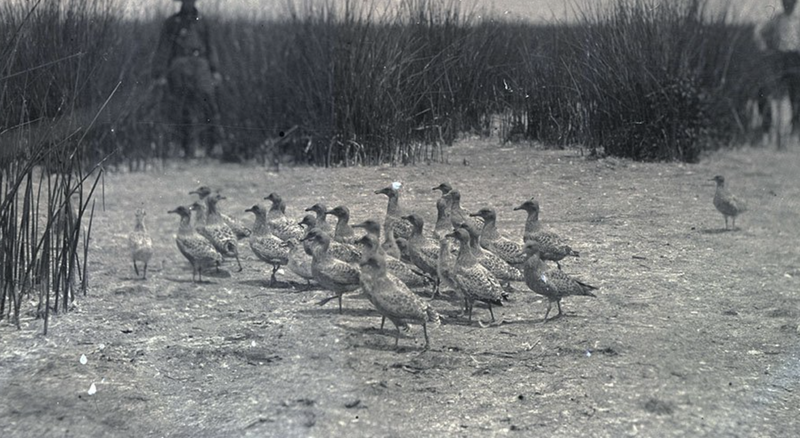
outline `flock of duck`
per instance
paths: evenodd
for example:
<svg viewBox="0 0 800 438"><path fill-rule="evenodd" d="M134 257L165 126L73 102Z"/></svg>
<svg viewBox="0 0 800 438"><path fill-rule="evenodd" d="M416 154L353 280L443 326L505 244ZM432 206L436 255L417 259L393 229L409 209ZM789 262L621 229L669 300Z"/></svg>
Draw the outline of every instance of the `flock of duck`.
<svg viewBox="0 0 800 438"><path fill-rule="evenodd" d="M192 267L192 281L202 281L202 272L219 268L225 259L234 259L241 272L240 241L247 238L253 255L272 266L270 285L274 285L279 268L285 267L297 276L332 292L320 305L336 299L341 314L343 294L361 289L382 318L381 329L387 318L396 326L395 348L398 346L400 329L408 329L408 323L419 323L423 328L426 349L429 345L428 324L438 325L441 317L429 300L414 291L431 291L431 299L438 294L457 297L464 305L462 314L471 322L474 302L483 302L488 308L491 320L495 321L493 306L502 306L512 290L510 282L524 282L530 290L548 299L546 322L555 302L558 312L554 318L562 316L561 299L568 296L595 296L594 291L598 289L563 272L559 263L565 258L580 256L559 235L544 228L539 220L539 202L534 199L526 200L513 210L525 211L527 215L521 239L504 237L497 229L495 208L485 207L471 213L460 206L461 194L446 182L434 187L442 196L436 201L437 219L433 227L426 229L423 217L404 209L400 204L401 184L393 184L375 192L389 198L383 222L372 218L351 226L349 208L341 205L331 209L321 203L308 207L302 220L291 219L285 214L286 205L281 196L273 192L265 198L272 206L257 204L245 210L255 216L250 228L234 217L221 213L218 204L225 197L205 186L189 192L199 197L191 204L168 211L181 217L175 243ZM146 278L148 261L152 255L152 243L144 223L145 211L136 210L136 225L129 238L135 272ZM743 202L726 190L723 177L717 175L714 204L728 222L746 209ZM328 222L329 215L337 218L334 225Z"/></svg>

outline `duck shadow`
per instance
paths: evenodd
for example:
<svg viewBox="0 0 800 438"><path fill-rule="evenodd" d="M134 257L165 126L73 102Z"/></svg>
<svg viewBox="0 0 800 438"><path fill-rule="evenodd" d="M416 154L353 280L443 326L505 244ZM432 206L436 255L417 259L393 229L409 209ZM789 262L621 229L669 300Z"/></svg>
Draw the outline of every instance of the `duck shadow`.
<svg viewBox="0 0 800 438"><path fill-rule="evenodd" d="M251 279L249 280L241 280L237 282L238 284L260 288L291 290L297 292L303 292L313 290L321 290L322 288L314 284L304 284L291 281L277 281L272 283L267 279Z"/></svg>
<svg viewBox="0 0 800 438"><path fill-rule="evenodd" d="M708 229L710 228L703 229L699 229L698 232L702 234L714 235L723 234L739 231L740 230L737 226L737 228L718 228Z"/></svg>
<svg viewBox="0 0 800 438"><path fill-rule="evenodd" d="M206 285L217 284L217 282L212 281L204 279L199 281L196 281L190 278L182 278L168 277L164 277L165 280L170 282L182 284L191 284Z"/></svg>
<svg viewBox="0 0 800 438"><path fill-rule="evenodd" d="M331 300L331 303L326 304L327 307L319 306L318 303L313 303L314 307L312 308L307 308L298 310L299 313L315 316L320 316L329 315L334 316L338 315L356 317L381 317L376 311L371 309L355 308L349 308L344 304L341 313L339 310L335 300Z"/></svg>
<svg viewBox="0 0 800 438"><path fill-rule="evenodd" d="M354 326L338 323L333 324L351 334L362 336L381 336L387 339L389 342L379 342L374 338L366 338L364 342L356 346L358 348L363 348L375 351L402 353L408 352L423 351L426 349L422 346L410 348L401 344L406 341L416 341L418 337L424 337L420 327L418 336L415 332L413 335L409 330L400 330L399 338L401 345L395 348L394 341L397 332L395 326L388 319L383 329L379 329L380 320L378 319L374 325L364 326ZM376 316L379 316L376 312Z"/></svg>

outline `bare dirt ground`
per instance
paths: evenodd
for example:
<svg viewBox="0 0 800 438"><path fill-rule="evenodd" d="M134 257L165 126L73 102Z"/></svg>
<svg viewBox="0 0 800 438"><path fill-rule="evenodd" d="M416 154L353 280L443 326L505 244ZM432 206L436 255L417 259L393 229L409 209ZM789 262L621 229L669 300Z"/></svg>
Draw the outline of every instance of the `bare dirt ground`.
<svg viewBox="0 0 800 438"><path fill-rule="evenodd" d="M502 148L493 142L466 140L450 149L449 164L396 167L333 169L299 168L273 173L259 167L172 164L167 170L105 176L105 209L95 216L90 264L91 288L73 312L52 318L49 335L42 336L42 322L27 313L20 331L4 320L0 323L0 436L43 436L727 436L790 436L800 430L800 279L800 191L800 154L749 149L712 155L696 165L636 163L619 159L585 160L572 151L542 151L524 147ZM394 181L404 182L403 204L433 221L436 195L430 188L446 180L461 190L468 210L490 205L498 210L499 228L509 236L520 236L525 214L511 209L533 195L541 201L543 223L570 239L582 256L564 263L564 270L600 288L597 300L580 297L563 300L566 317L542 324L546 302L519 283L509 305L495 312L504 323L485 329L456 317L460 303L438 298L432 302L447 318L431 334L432 349L424 351L420 326L402 335L400 352L393 350L394 329L378 330L380 318L363 296L345 295L344 313L314 304L329 292L299 287L266 288L269 266L258 261L243 240L244 272L227 262L224 274L193 285L189 266L172 239L179 220L166 211L193 199L186 193L202 184L220 188L229 198L220 205L227 213L251 219L243 210L273 191L283 194L292 217L317 201L350 206L354 222L383 215L387 198L372 193ZM126 245L135 207L144 205L156 250L147 281L135 280ZM715 174L726 175L731 190L748 200L751 209L736 222L741 229L725 233L723 218L712 206ZM298 282L290 273L281 273L282 282ZM482 306L476 315L489 318Z"/></svg>

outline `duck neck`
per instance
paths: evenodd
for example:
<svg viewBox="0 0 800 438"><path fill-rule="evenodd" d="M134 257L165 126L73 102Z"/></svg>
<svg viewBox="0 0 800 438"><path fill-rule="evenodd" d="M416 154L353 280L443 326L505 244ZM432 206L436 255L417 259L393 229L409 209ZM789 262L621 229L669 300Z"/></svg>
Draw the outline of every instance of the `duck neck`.
<svg viewBox="0 0 800 438"><path fill-rule="evenodd" d="M482 255L482 251L480 245L480 236L478 235L474 235L470 234L470 239L469 246L472 253L476 258L481 256Z"/></svg>
<svg viewBox="0 0 800 438"><path fill-rule="evenodd" d="M194 229L191 225L191 215L182 216L181 217L178 234L181 235L190 235L194 233Z"/></svg>
<svg viewBox="0 0 800 438"><path fill-rule="evenodd" d="M401 212L399 205L399 194L393 194L388 197L387 214L391 216L399 216Z"/></svg>
<svg viewBox="0 0 800 438"><path fill-rule="evenodd" d="M448 208L446 199L440 198L437 202L437 217L436 228L438 229L447 228L450 224L450 216Z"/></svg>
<svg viewBox="0 0 800 438"><path fill-rule="evenodd" d="M460 203L460 199L452 198L451 198L450 202L450 206L451 214L454 212L459 211L461 210Z"/></svg>
<svg viewBox="0 0 800 438"><path fill-rule="evenodd" d="M470 247L469 242L463 241L460 246L459 251L457 258L457 264L461 266L467 267L475 265L478 262L472 251Z"/></svg>
<svg viewBox="0 0 800 438"><path fill-rule="evenodd" d="M218 211L216 202L209 202L207 206L207 210L205 216L205 223L210 225L219 223L222 221L220 213Z"/></svg>
<svg viewBox="0 0 800 438"><path fill-rule="evenodd" d="M144 223L144 221L142 217L137 217L136 220L136 224L134 230L134 231L139 232L146 232L146 227Z"/></svg>
<svg viewBox="0 0 800 438"><path fill-rule="evenodd" d="M321 243L315 246L312 250L312 256L315 262L319 263L328 259L329 257L328 250L329 246L329 242Z"/></svg>
<svg viewBox="0 0 800 438"><path fill-rule="evenodd" d="M263 236L268 234L268 229L266 217L262 210L259 215L257 212L255 215L255 219L253 228L252 233L255 236Z"/></svg>
<svg viewBox="0 0 800 438"><path fill-rule="evenodd" d="M539 216L538 211L529 211L528 214L525 225L525 233L531 233L539 231L541 227L539 220Z"/></svg>
<svg viewBox="0 0 800 438"><path fill-rule="evenodd" d="M194 204L196 207L195 212L195 221L197 226L201 226L206 224L207 218L207 204L203 202Z"/></svg>
<svg viewBox="0 0 800 438"><path fill-rule="evenodd" d="M481 238L486 242L496 240L500 237L496 227L496 220L490 217L484 219L483 229L481 234Z"/></svg>
<svg viewBox="0 0 800 438"><path fill-rule="evenodd" d="M443 200L446 207L446 212L447 210L448 214L452 207L452 199L448 197L445 197L446 193L443 193L442 197L439 199Z"/></svg>
<svg viewBox="0 0 800 438"><path fill-rule="evenodd" d="M325 228L326 225L327 227L327 216L325 212L321 211L316 213L316 226L318 226L321 228Z"/></svg>
<svg viewBox="0 0 800 438"><path fill-rule="evenodd" d="M380 248L386 253L391 252L394 256L394 254L399 255L400 251L396 243L393 227L389 226L391 227L386 227L385 238L384 242Z"/></svg>
<svg viewBox="0 0 800 438"><path fill-rule="evenodd" d="M283 202L279 200L273 203L267 215L269 219L273 219L278 218L284 215L285 206L283 206Z"/></svg>
<svg viewBox="0 0 800 438"><path fill-rule="evenodd" d="M450 257L450 242L448 238L444 238L440 240L439 255L439 260L444 260Z"/></svg>
<svg viewBox="0 0 800 438"><path fill-rule="evenodd" d="M423 226L414 224L416 225L413 225L411 236L410 235L409 240L416 240L423 239Z"/></svg>
<svg viewBox="0 0 800 438"><path fill-rule="evenodd" d="M349 219L347 216L339 217L335 230L335 236L339 238L344 238L353 236L354 234L353 228L349 226Z"/></svg>
<svg viewBox="0 0 800 438"><path fill-rule="evenodd" d="M546 270L546 265L541 259L538 254L533 254L528 257L523 266L524 274L527 276L531 276L538 277L542 271Z"/></svg>

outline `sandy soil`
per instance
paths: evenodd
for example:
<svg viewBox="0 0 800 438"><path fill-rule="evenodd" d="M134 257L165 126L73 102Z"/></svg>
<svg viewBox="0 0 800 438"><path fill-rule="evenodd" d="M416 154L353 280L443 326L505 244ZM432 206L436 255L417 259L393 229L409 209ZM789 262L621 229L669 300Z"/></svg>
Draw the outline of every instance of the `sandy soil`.
<svg viewBox="0 0 800 438"><path fill-rule="evenodd" d="M0 436L44 436L614 436L790 436L800 429L800 330L799 153L750 149L709 156L699 164L642 164L618 159L586 160L572 151L543 151L524 147L502 148L493 142L466 140L450 149L449 164L396 167L329 169L297 168L274 173L259 167L172 164L167 170L105 176L105 210L97 212L90 257L91 288L73 312L53 318L48 336L29 310L18 331L6 320L0 321ZM457 317L458 303L438 298L432 303L448 318L431 333L432 349L424 351L420 326L402 335L400 352L393 350L394 329L378 330L380 318L363 296L345 295L345 313L314 304L329 292L305 288L289 273L278 274L284 287L269 289L266 284L270 267L258 261L243 240L244 272L236 273L233 264L204 284L192 284L190 267L174 245L177 218L166 211L193 199L186 193L203 183L220 188L229 199L220 203L225 212L251 220L243 210L273 191L283 194L290 216L300 217L303 209L318 201L350 206L354 221L383 216L387 198L372 193L394 181L404 182L403 204L431 221L435 216L435 185L447 180L462 191L465 208L496 207L501 232L520 237L524 215L511 209L533 195L541 200L543 223L570 239L582 257L564 263L564 270L600 288L597 299L564 299L566 317L542 324L546 303L520 283L507 306L495 312L504 323L484 329ZM146 281L135 279L126 245L135 207L145 206L156 252ZM723 218L712 206L715 174L726 175L731 190L748 200L751 209L736 222L740 230L725 232ZM486 308L475 309L479 318L489 318Z"/></svg>

